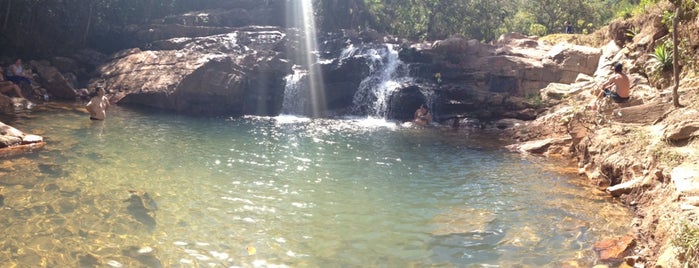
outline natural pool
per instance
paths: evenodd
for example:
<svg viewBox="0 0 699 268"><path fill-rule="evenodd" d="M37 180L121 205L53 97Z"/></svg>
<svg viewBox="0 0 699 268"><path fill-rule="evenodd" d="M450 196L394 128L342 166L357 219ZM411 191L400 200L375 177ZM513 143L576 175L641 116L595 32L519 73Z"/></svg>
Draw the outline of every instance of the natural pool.
<svg viewBox="0 0 699 268"><path fill-rule="evenodd" d="M291 117L197 118L113 107L106 122L93 122L73 104L54 104L5 122L27 132L44 136L48 145L41 151L0 160L0 193L3 198L0 213L0 264L23 267L231 267L542 267L558 267L573 260L582 266L592 266L597 260L591 249L594 242L629 232L630 212L606 195L584 185L579 177L555 171L562 165L506 152L476 133L435 128L417 129L372 119L307 119Z"/></svg>

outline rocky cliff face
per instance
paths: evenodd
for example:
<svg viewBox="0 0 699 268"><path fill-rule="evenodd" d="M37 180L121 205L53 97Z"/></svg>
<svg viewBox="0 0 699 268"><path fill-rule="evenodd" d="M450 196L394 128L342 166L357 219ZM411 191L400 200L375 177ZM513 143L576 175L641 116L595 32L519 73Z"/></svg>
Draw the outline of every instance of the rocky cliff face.
<svg viewBox="0 0 699 268"><path fill-rule="evenodd" d="M284 82L283 78L291 71L291 66L282 56L282 52L275 50L283 40L284 34L280 29L272 27L261 27L234 31L229 33L204 37L186 37L161 40L150 45L149 50L134 49L123 51L115 55L110 62L99 68L100 76L90 82L90 87L103 86L110 92L117 93L118 102L124 104L135 104L197 115L232 115L255 114L265 115L278 114L283 96Z"/></svg>
<svg viewBox="0 0 699 268"><path fill-rule="evenodd" d="M237 116L245 114L274 115L280 113L285 87L285 77L291 74L293 64L309 69L309 63L300 63L295 55L302 46L303 38L297 30L274 27L216 28L215 35L201 36L207 33L190 33L179 31L181 25L146 39L156 39L160 36L172 38L153 41L134 49L119 52L98 69L99 77L90 81L89 88L102 84L109 92L117 94L119 103L143 105L190 114L205 115L230 115ZM573 83L580 74L593 75L601 54L599 49L573 45L549 45L534 38L509 33L492 45L456 37L427 44L396 43L405 73L398 75L388 74L387 79L409 76L414 79L399 81L385 101L390 107L381 116L395 120L409 120L419 104L428 104L439 122L463 117L532 119L545 110L538 96L538 90L553 82L562 83ZM366 115L368 108L357 108L357 98L377 101L375 97L363 97L356 94L371 94L366 92L358 92L364 80L377 71L377 52L387 45L383 41L399 41L374 34L349 31L322 36L318 62L310 64L317 65L323 76L326 114L333 115L353 114ZM437 82L436 74L442 77Z"/></svg>

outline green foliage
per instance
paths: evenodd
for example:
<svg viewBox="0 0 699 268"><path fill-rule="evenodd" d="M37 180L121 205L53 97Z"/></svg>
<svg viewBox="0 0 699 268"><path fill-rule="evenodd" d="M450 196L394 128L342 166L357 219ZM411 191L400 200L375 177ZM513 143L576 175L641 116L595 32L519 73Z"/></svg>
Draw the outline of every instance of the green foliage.
<svg viewBox="0 0 699 268"><path fill-rule="evenodd" d="M673 19L674 19L676 15L675 13L671 11L665 10L663 13L661 20L661 23L665 25L668 29L672 29L672 27Z"/></svg>
<svg viewBox="0 0 699 268"><path fill-rule="evenodd" d="M414 39L426 39L430 40L444 38L453 35L462 35L466 37L486 41L496 40L502 33L517 32L527 35L541 35L564 32L564 21L570 21L575 33L591 33L607 23L621 10L626 10L629 14L639 0L614 0L592 1L566 0L431 0L424 1L410 0L364 0L369 10L376 18L379 29L402 36Z"/></svg>
<svg viewBox="0 0 699 268"><path fill-rule="evenodd" d="M634 26L627 30L627 33L626 31L625 36L630 37L628 38L633 39L638 33L638 29Z"/></svg>
<svg viewBox="0 0 699 268"><path fill-rule="evenodd" d="M534 23L536 24L531 24L529 31L529 33L535 35L542 36L547 34L547 30L546 26L539 24Z"/></svg>
<svg viewBox="0 0 699 268"><path fill-rule="evenodd" d="M544 103L542 98L540 94L529 94L524 98L526 99L526 103L530 105L533 108L537 108L541 107Z"/></svg>
<svg viewBox="0 0 699 268"><path fill-rule="evenodd" d="M653 53L649 54L650 58L649 62L651 69L654 73L661 73L672 69L673 64L672 49L672 44L668 42L664 42L657 45Z"/></svg>
<svg viewBox="0 0 699 268"><path fill-rule="evenodd" d="M679 254L683 259L684 263L699 263L699 228L695 225L689 222L685 222L681 224L679 232L677 233L671 243L679 250Z"/></svg>

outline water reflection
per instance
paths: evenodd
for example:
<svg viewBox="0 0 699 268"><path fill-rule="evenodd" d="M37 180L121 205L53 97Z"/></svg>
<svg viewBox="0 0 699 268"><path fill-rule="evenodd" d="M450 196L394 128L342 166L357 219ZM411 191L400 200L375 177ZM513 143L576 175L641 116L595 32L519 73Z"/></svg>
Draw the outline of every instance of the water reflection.
<svg viewBox="0 0 699 268"><path fill-rule="evenodd" d="M346 119L342 120L248 117L239 119L193 118L114 107L104 124L95 124L69 105L35 112L30 119L19 118L10 123L26 131L45 135L48 144L43 151L0 161L1 227L0 262L13 266L107 266L114 267L231 266L254 267L283 266L296 267L377 266L386 267L429 266L478 267L483 265L522 266L556 266L572 260L585 267L596 262L590 245L605 236L627 233L628 211L606 197L575 183L577 178L550 171L546 163L502 152L465 133L428 129L409 129L379 120Z"/></svg>

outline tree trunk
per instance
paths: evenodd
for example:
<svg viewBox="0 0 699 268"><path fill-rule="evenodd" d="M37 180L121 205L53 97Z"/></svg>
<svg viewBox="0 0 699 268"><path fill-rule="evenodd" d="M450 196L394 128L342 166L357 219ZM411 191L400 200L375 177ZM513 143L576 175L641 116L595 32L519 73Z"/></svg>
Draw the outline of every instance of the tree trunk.
<svg viewBox="0 0 699 268"><path fill-rule="evenodd" d="M94 5L94 1L92 0L89 3L89 7L88 16L86 24L86 27L81 40L82 46L86 46L88 37L90 32L91 24L93 16Z"/></svg>
<svg viewBox="0 0 699 268"><path fill-rule="evenodd" d="M679 51L678 44L678 18L680 14L680 10L679 6L675 11L675 15L673 19L672 29L673 47L673 67L674 81L674 85L672 93L673 99L673 103L675 107L681 107L679 100L678 90L679 88L679 77L680 73L678 60L679 56L678 49Z"/></svg>
<svg viewBox="0 0 699 268"><path fill-rule="evenodd" d="M8 0L7 3L7 8L4 20L3 29L4 32L6 30L8 25L11 8L11 0Z"/></svg>

